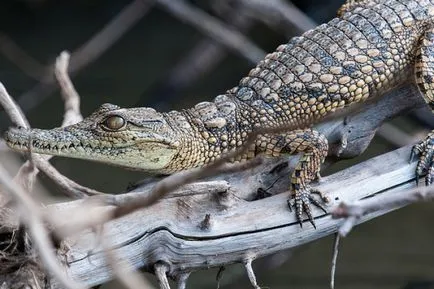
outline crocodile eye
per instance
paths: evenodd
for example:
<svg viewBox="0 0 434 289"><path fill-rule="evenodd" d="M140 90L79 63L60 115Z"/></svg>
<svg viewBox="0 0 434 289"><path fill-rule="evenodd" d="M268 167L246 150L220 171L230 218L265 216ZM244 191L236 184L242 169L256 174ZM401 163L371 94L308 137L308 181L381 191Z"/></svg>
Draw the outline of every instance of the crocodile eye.
<svg viewBox="0 0 434 289"><path fill-rule="evenodd" d="M124 118L120 116L116 115L115 115L107 117L102 124L103 129L105 129L111 131L117 131L123 128L126 124L126 122Z"/></svg>

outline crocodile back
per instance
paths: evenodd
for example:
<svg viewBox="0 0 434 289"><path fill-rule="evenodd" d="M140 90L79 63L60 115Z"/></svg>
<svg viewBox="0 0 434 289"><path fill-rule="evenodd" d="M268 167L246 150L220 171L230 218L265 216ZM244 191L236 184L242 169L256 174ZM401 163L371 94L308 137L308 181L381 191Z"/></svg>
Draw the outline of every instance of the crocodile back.
<svg viewBox="0 0 434 289"><path fill-rule="evenodd" d="M360 1L342 13L341 18L336 18L305 33L301 36L293 38L286 44L279 46L276 51L268 55L245 77L240 81L239 85L228 92L244 112L242 117L249 118L249 126L276 125L295 122L300 125L310 122L314 118L320 118L329 113L353 103L363 101L393 88L407 80L414 61L414 55L425 26L433 20L434 4L427 0L414 1L408 0L378 1Z"/></svg>
<svg viewBox="0 0 434 289"><path fill-rule="evenodd" d="M270 127L290 124L300 128L310 126L314 121L348 105L366 100L381 94L411 80L418 44L427 26L432 24L434 17L434 4L427 0L414 1L410 0L362 0L349 3L340 10L340 16L303 34L278 47L275 52L269 54L239 82L238 86L215 98L213 102L201 102L181 114L187 121L178 121L174 127L179 127L183 131L182 135L194 140L186 149L192 149L201 152L201 158L196 158L194 166L212 161L220 155L242 145L249 133L258 127ZM236 160L244 159L256 155L255 146L252 150ZM188 129L182 129L184 123L191 125ZM189 155L190 151L181 154Z"/></svg>

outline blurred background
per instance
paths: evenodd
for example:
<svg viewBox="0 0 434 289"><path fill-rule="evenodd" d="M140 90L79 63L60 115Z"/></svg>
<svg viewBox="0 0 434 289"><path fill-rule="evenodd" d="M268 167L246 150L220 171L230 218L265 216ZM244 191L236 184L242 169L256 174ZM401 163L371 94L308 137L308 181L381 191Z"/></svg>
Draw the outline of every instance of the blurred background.
<svg viewBox="0 0 434 289"><path fill-rule="evenodd" d="M343 4L341 0L293 0L209 0L205 1L157 0L124 1L82 0L72 1L50 0L2 0L0 4L0 80L23 109L33 127L48 128L59 126L63 115L63 105L52 71L55 58L64 50L71 52L70 74L81 97L82 112L85 117L103 103L110 102L124 107L139 106L150 106L163 111L188 107L200 101L209 100L233 86L267 53L296 35L334 17L338 8ZM405 208L359 226L342 244L338 261L336 280L337 288L434 288L434 232L433 228L434 208L433 203L422 203ZM328 288L332 246L332 236L301 247L258 260L253 264L259 284L267 288ZM434 123L430 111L419 110L407 116L400 117L382 127L368 150L358 158L338 163L331 170L337 170L371 157L414 142L431 129ZM78 160L55 158L51 162L63 173L81 184L106 192L114 193L123 191L130 184L144 178L143 174ZM251 288L242 265L227 266L220 283L221 289ZM216 276L218 269L193 273L187 288L217 288ZM19 157L0 146L0 162ZM0 107L0 134L11 124ZM55 194L57 189L41 174L41 183ZM112 281L101 288L121 288Z"/></svg>

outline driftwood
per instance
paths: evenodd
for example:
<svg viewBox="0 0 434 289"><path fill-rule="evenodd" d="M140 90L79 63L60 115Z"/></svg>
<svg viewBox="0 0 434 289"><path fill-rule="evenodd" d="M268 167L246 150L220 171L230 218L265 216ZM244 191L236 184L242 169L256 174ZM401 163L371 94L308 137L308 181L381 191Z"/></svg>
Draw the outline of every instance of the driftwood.
<svg viewBox="0 0 434 289"><path fill-rule="evenodd" d="M220 176L185 186L167 196L153 206L108 223L104 227L104 239L108 240L115 252L134 267L157 273L159 277L164 279L165 273L172 278L185 280L185 275L192 271L239 262L244 263L252 281L254 277L250 264L253 259L299 245L336 232L343 220L336 220L314 207L316 230L306 221L301 229L287 205L288 193L284 193L289 185L289 172L297 158L292 158L289 164L281 159L268 160L262 165L246 171ZM404 147L323 178L317 188L330 194L329 210L343 201L352 202L367 197L376 198L415 186L415 163L408 164L410 147ZM335 161L337 156L350 157L358 155L365 149L383 121L424 104L415 87L410 85L391 93L366 106L354 116L320 125L319 129L327 135L332 145L329 163ZM69 276L87 285L95 285L112 279L104 250L95 242L100 236L89 229L81 235L69 238L67 242L70 249L66 256L69 265L66 269ZM139 194L147 194L155 182L140 185L130 192L112 197L116 203L125 202ZM51 206L49 210L63 211L81 207L85 199ZM357 221L363 222L387 212L390 208L365 215ZM52 288L60 288L53 279Z"/></svg>

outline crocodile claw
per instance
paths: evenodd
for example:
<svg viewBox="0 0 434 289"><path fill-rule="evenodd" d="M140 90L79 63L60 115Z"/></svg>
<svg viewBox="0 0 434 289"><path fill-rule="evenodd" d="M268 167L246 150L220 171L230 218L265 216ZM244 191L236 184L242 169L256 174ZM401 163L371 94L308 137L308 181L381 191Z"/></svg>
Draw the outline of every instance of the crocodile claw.
<svg viewBox="0 0 434 289"><path fill-rule="evenodd" d="M319 194L324 202L328 202L328 200L320 191L313 189L310 186L306 185L302 187L295 190L294 201L288 200L288 205L291 211L293 206L295 208L297 220L302 228L303 216L304 212L307 216L309 221L316 230L316 227L314 219L312 214L311 205L312 204L319 208L326 213L328 212L321 203L311 195L315 194Z"/></svg>
<svg viewBox="0 0 434 289"><path fill-rule="evenodd" d="M410 157L410 162L413 160L414 156L419 156L419 160L416 169L416 183L418 184L421 177L426 174L425 181L426 185L431 185L434 180L434 134L432 131L424 140L417 144L413 146Z"/></svg>
<svg viewBox="0 0 434 289"><path fill-rule="evenodd" d="M419 155L421 152L420 148L420 144L417 144L413 146L410 154L409 163L412 163L414 161L415 157Z"/></svg>

